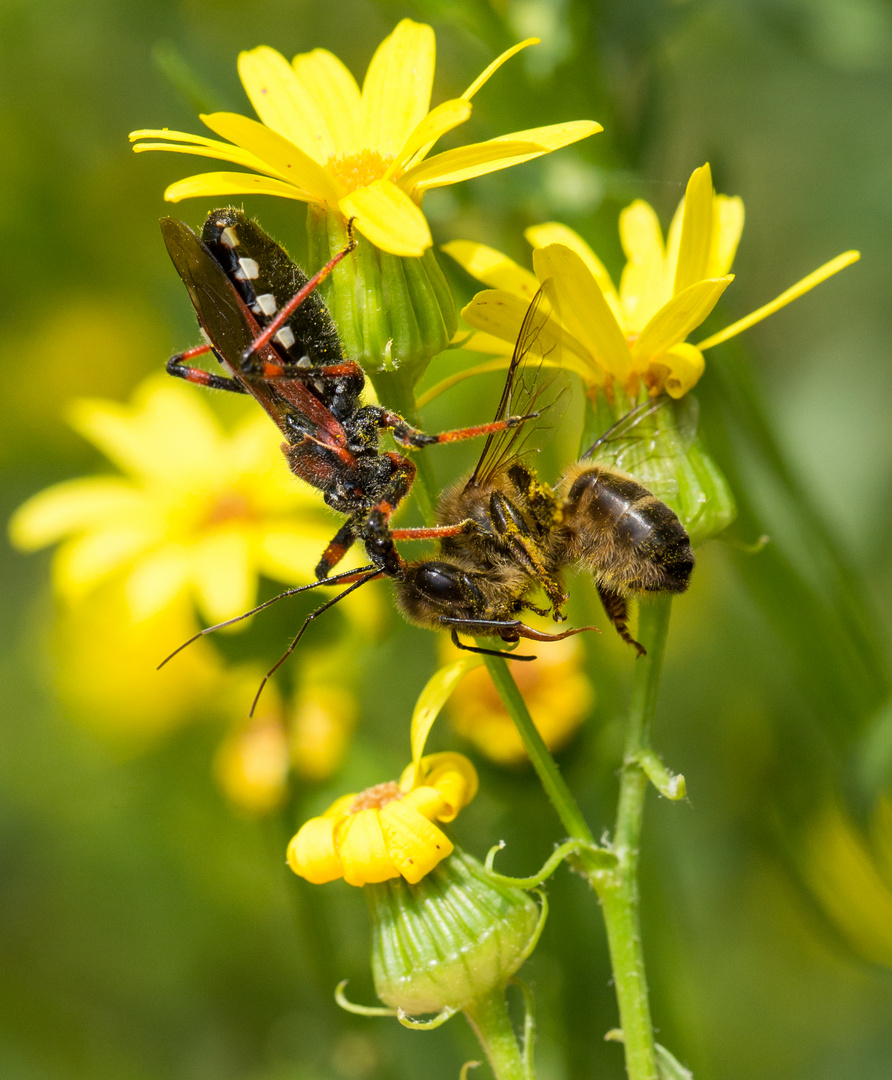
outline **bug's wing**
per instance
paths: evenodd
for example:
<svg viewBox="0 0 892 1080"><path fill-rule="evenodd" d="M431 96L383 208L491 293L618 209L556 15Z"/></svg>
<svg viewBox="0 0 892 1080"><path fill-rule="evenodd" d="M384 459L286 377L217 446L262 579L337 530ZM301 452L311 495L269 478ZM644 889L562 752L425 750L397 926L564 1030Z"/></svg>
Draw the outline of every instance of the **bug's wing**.
<svg viewBox="0 0 892 1080"><path fill-rule="evenodd" d="M483 486L498 471L523 452L544 441L543 436L557 425L566 396L566 386L560 378L545 377L543 361L557 362L560 349L560 325L555 314L554 284L550 279L543 283L528 307L516 341L501 398L494 419L500 421L512 416L520 416L535 413L539 415L516 427L503 430L488 436L478 463L467 484Z"/></svg>
<svg viewBox="0 0 892 1080"><path fill-rule="evenodd" d="M630 474L660 499L673 501L678 495L677 466L681 464L696 434L699 408L695 398L688 396L677 401L662 394L634 408L602 435L584 456L598 463L608 465Z"/></svg>
<svg viewBox="0 0 892 1080"><path fill-rule="evenodd" d="M247 313L243 302L222 267L191 228L182 222L171 218L164 218L161 222L162 235L171 259L188 292L200 324L215 351L236 376L240 372L241 356L255 338L256 332Z"/></svg>

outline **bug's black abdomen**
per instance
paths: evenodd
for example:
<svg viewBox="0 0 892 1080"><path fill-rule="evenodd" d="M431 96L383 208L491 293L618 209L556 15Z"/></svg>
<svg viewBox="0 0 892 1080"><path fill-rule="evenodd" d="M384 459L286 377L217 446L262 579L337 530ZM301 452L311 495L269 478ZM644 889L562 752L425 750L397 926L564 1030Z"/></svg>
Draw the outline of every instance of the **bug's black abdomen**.
<svg viewBox="0 0 892 1080"><path fill-rule="evenodd" d="M572 483L563 506L564 519L559 542L567 545L567 556L588 563L600 584L621 593L648 591L682 592L687 588L694 563L694 557L686 531L673 511L633 478L596 466L580 473Z"/></svg>

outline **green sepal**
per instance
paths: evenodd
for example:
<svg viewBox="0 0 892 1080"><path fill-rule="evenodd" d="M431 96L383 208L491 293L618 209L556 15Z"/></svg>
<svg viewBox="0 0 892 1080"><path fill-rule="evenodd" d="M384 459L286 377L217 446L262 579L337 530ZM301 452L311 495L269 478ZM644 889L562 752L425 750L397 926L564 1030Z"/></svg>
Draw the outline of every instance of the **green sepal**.
<svg viewBox="0 0 892 1080"><path fill-rule="evenodd" d="M408 1016L466 1009L498 988L504 987L535 946L544 921L541 908L526 892L495 880L477 860L458 848L415 886L400 878L364 887L372 919L372 966L376 992L382 1001Z"/></svg>

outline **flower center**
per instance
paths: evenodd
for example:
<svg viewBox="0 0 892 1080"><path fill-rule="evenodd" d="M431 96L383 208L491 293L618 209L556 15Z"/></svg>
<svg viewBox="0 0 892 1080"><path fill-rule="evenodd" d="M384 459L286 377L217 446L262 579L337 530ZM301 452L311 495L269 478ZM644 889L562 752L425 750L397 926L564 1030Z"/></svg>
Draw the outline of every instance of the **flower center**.
<svg viewBox="0 0 892 1080"><path fill-rule="evenodd" d="M344 158L332 158L327 163L326 168L346 187L347 191L353 191L383 177L390 162L385 160L377 151L365 149L358 153Z"/></svg>
<svg viewBox="0 0 892 1080"><path fill-rule="evenodd" d="M211 529L235 520L247 520L254 517L249 500L242 492L231 490L221 493L210 506L204 519L203 528Z"/></svg>
<svg viewBox="0 0 892 1080"><path fill-rule="evenodd" d="M403 797L397 781L390 781L381 783L358 794L350 808L350 813L357 813L362 810L369 809L380 809L389 803Z"/></svg>

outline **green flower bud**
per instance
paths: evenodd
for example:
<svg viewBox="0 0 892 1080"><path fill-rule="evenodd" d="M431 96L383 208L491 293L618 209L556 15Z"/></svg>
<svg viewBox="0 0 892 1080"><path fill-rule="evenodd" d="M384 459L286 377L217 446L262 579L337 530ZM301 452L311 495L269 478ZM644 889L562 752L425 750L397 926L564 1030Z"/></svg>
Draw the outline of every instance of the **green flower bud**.
<svg viewBox="0 0 892 1080"><path fill-rule="evenodd" d="M458 848L415 886L398 879L364 887L372 918L372 964L376 992L382 1001L408 1015L463 1010L503 987L535 947L542 924L540 908L529 894L517 888L497 883L477 860Z"/></svg>
<svg viewBox="0 0 892 1080"><path fill-rule="evenodd" d="M376 248L362 236L352 256L344 260L321 287L325 300L338 327L346 356L356 361L370 375L398 370L413 386L430 361L447 347L457 327L456 308L448 285L431 247L420 258L397 256ZM338 213L327 214L322 206L309 204L307 219L310 266L323 265L347 243L342 215Z"/></svg>

